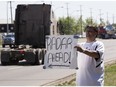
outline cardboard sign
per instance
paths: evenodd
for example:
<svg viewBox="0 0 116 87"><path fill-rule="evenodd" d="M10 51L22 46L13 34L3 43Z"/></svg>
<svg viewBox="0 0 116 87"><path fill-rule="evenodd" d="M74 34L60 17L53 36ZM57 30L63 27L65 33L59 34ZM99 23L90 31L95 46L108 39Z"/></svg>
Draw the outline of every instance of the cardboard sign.
<svg viewBox="0 0 116 87"><path fill-rule="evenodd" d="M72 68L70 69L74 68L73 69L77 68L77 53L75 49L74 48L75 45L77 45L77 39L75 39L73 35L61 35L57 36L46 36L46 47L47 51L45 57L44 63L44 67L43 68L65 68L65 69L68 68Z"/></svg>

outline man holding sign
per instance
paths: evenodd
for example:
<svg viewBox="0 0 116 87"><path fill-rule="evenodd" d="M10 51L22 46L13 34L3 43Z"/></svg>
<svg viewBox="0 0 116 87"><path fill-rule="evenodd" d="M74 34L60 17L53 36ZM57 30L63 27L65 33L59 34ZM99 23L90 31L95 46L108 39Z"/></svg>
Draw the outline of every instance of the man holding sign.
<svg viewBox="0 0 116 87"><path fill-rule="evenodd" d="M73 47L76 48L77 48L78 54L78 67L79 69L77 71L77 84L80 86L102 86L104 83L104 63L103 58L104 60L103 56L104 58L104 44L101 42L96 40L97 34L98 34L98 30L97 27L89 26L88 25L85 29L86 35L86 40L87 38L86 42L82 43L77 46Z"/></svg>

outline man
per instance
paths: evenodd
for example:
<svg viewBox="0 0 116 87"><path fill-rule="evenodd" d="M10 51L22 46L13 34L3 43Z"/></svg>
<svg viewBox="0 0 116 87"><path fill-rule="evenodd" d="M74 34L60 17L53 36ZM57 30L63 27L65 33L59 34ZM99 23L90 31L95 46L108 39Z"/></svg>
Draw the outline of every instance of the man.
<svg viewBox="0 0 116 87"><path fill-rule="evenodd" d="M100 86L104 85L104 63L103 59L104 55L104 44L101 42L96 40L96 39L98 32L98 31L97 27L89 26L88 25L85 29L86 35L86 42L80 44L80 45L74 47L77 48L78 54L78 67L79 69L77 71L77 80L76 78L77 85L82 86Z"/></svg>

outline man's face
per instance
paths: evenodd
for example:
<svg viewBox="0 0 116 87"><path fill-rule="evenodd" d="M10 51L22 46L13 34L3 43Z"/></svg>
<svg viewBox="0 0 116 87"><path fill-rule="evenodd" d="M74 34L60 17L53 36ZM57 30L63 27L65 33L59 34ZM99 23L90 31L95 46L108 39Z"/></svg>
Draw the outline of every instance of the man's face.
<svg viewBox="0 0 116 87"><path fill-rule="evenodd" d="M85 30L86 34L86 37L92 37L96 38L97 34L97 32L93 29L88 28L88 29Z"/></svg>

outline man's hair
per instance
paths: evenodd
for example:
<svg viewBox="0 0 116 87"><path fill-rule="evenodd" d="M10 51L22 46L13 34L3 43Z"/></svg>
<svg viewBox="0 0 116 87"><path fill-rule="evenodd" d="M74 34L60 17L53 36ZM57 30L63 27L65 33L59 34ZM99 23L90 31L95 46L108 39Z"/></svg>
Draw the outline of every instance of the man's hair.
<svg viewBox="0 0 116 87"><path fill-rule="evenodd" d="M98 33L98 27L94 26L89 26L89 25L85 27L85 32L87 28L88 29L92 29L96 32Z"/></svg>

